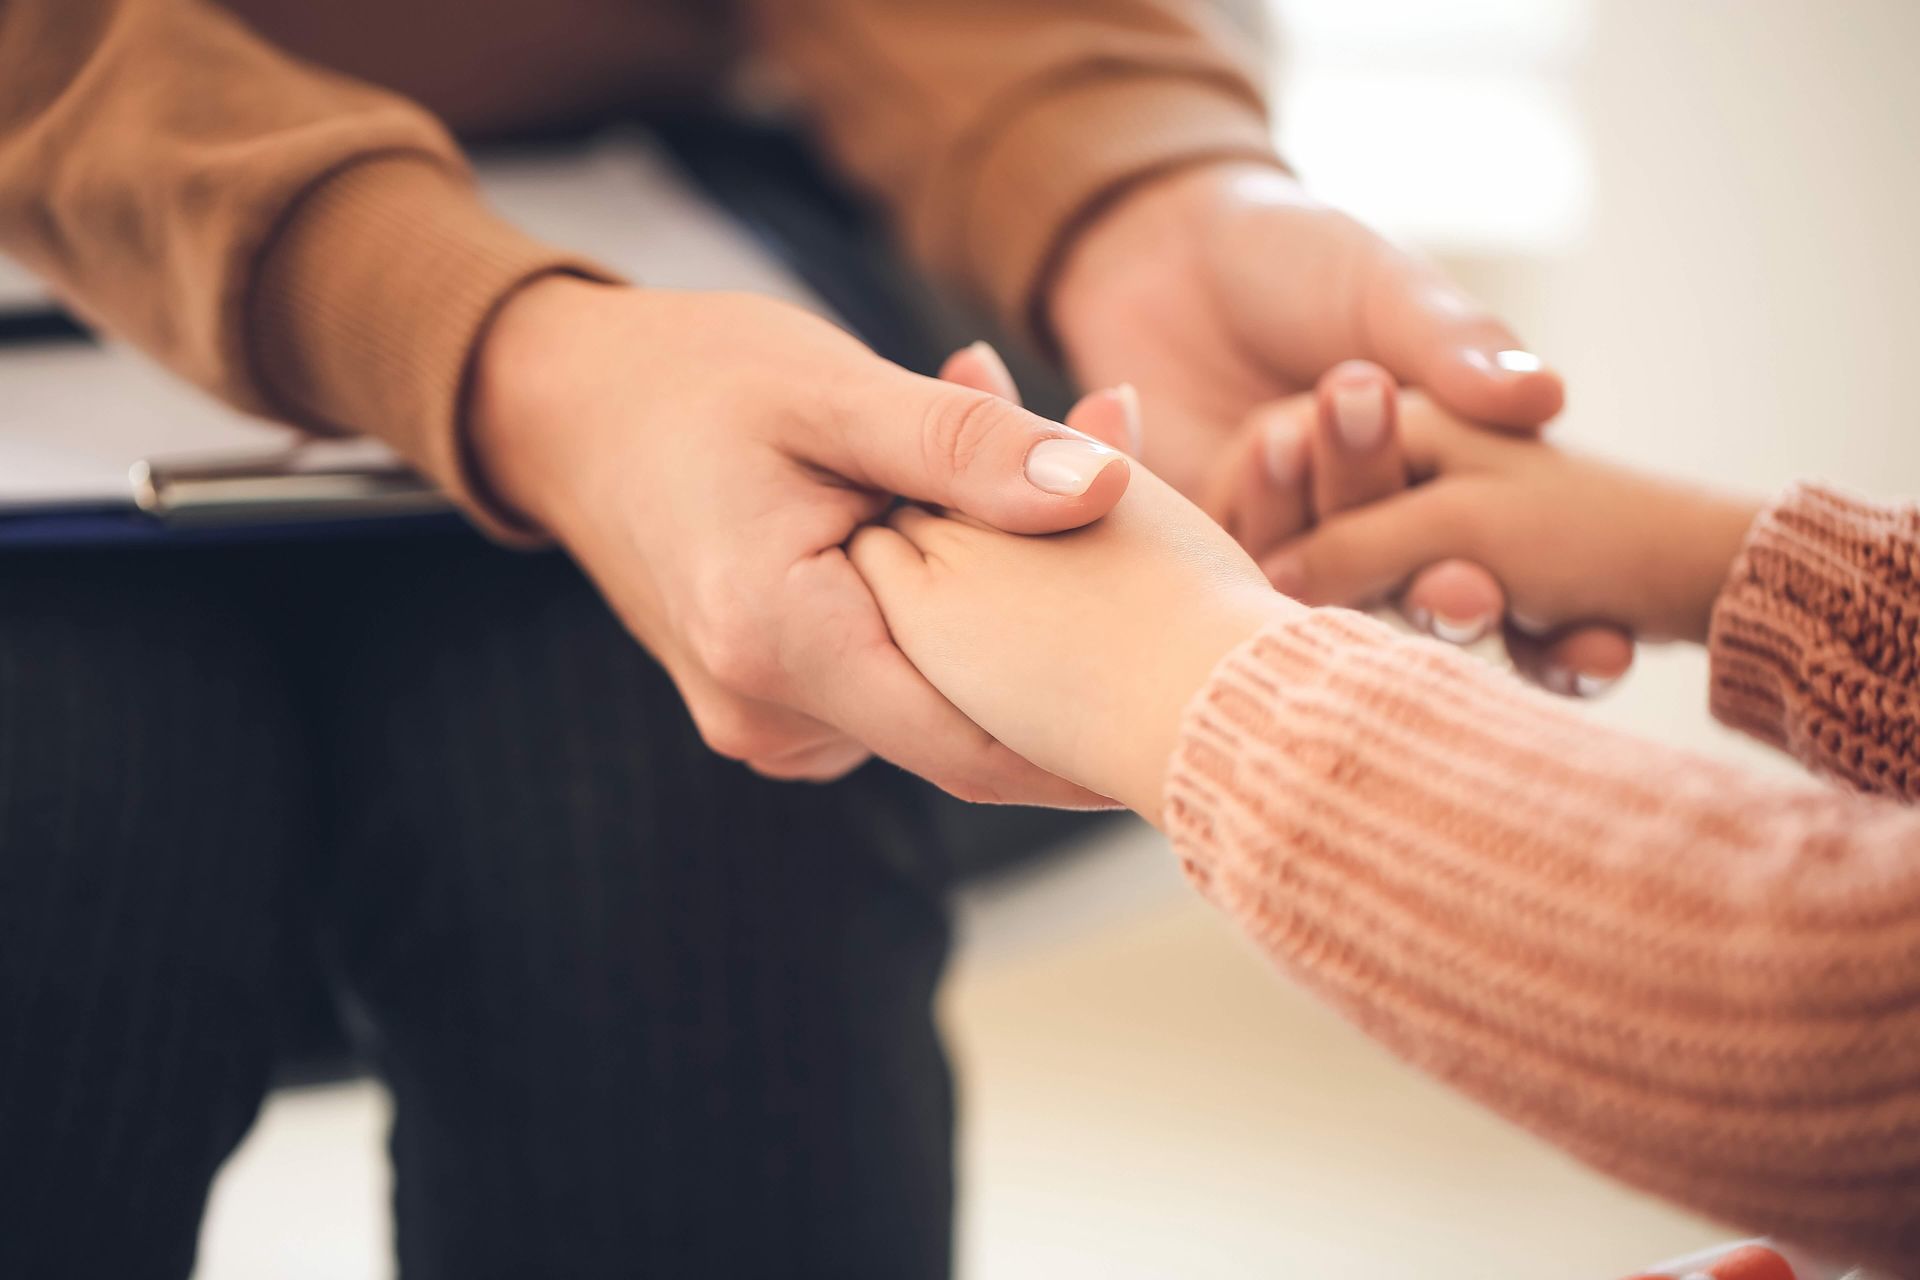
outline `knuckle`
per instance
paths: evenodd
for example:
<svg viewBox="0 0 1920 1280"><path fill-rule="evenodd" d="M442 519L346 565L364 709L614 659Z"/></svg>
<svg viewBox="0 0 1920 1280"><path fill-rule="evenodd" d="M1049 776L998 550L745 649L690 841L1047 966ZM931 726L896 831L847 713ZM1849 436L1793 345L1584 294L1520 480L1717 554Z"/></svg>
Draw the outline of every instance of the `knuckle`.
<svg viewBox="0 0 1920 1280"><path fill-rule="evenodd" d="M778 652L765 619L733 587L724 585L703 593L703 601L690 637L695 654L710 677L725 690L750 697L768 697L777 689L781 678Z"/></svg>
<svg viewBox="0 0 1920 1280"><path fill-rule="evenodd" d="M1004 405L988 393L955 389L935 398L927 411L923 424L922 442L929 468L936 474L963 474L970 470L989 448L1004 419Z"/></svg>
<svg viewBox="0 0 1920 1280"><path fill-rule="evenodd" d="M725 758L743 762L776 756L784 745L749 709L733 699L710 699L689 708L702 741L712 752Z"/></svg>
<svg viewBox="0 0 1920 1280"><path fill-rule="evenodd" d="M866 762L868 754L852 744L840 741L830 741L807 750L787 753L773 758L757 757L747 762L751 768L765 776L779 780L821 783L831 782L847 775Z"/></svg>
<svg viewBox="0 0 1920 1280"><path fill-rule="evenodd" d="M750 629L732 623L709 629L697 647L702 663L715 682L729 691L750 697L765 697L774 692L778 682L778 663L758 636Z"/></svg>

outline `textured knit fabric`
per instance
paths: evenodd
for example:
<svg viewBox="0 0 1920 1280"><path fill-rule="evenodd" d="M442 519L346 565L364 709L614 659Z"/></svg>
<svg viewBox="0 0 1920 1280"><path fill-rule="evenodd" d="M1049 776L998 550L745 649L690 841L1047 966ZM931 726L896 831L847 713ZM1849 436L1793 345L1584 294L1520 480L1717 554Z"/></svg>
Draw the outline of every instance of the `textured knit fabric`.
<svg viewBox="0 0 1920 1280"><path fill-rule="evenodd" d="M238 0L232 7L281 46L205 0L11 0L0 6L0 249L50 281L83 316L241 407L311 428L379 435L504 536L511 526L488 515L460 444L461 392L471 355L492 313L526 279L560 269L603 278L595 265L528 238L483 208L443 123L401 94L411 90L471 130L497 134L707 91L751 50L779 68L832 155L885 205L925 262L1020 325L1032 319L1044 277L1074 227L1130 182L1204 157L1272 158L1260 95L1201 0L1100 0L1064 8L1018 0L616 0L482 0L452 8L426 0ZM297 59L321 58L359 78Z"/></svg>
<svg viewBox="0 0 1920 1280"><path fill-rule="evenodd" d="M1191 879L1290 972L1400 1054L1612 1175L1743 1227L1920 1276L1920 816L1901 805L1807 784L1783 786L1726 764L1611 730L1469 657L1343 611L1317 611L1269 628L1226 657L1190 706L1166 785L1165 822ZM1914 750L1915 509L1875 507L1804 487L1760 520L1718 605L1713 629L1714 705L1721 715L1860 789L1911 797L1920 760Z"/></svg>
<svg viewBox="0 0 1920 1280"><path fill-rule="evenodd" d="M1724 721L1748 732L1859 791L1920 799L1920 571L1920 510L1911 505L1879 506L1812 486L1800 486L1758 521L1715 610L1712 635L1714 712Z"/></svg>
<svg viewBox="0 0 1920 1280"><path fill-rule="evenodd" d="M563 558L512 555L464 537L181 553L76 554L0 562L0 1275L43 1280L187 1276L209 1178L246 1129L268 1080L277 1015L317 932L334 977L371 1032L366 1049L393 1088L397 1255L408 1279L807 1276L938 1277L948 1272L952 1104L931 1004L947 943L944 859L926 833L921 789L881 767L826 788L768 782L704 749L670 684Z"/></svg>

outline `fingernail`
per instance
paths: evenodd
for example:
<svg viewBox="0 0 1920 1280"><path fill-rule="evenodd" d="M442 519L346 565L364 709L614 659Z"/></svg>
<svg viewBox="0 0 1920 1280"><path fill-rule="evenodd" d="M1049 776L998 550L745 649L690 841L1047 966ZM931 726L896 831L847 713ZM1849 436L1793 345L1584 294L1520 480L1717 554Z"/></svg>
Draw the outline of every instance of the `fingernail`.
<svg viewBox="0 0 1920 1280"><path fill-rule="evenodd" d="M1065 496L1079 496L1088 490L1102 471L1122 455L1092 440L1063 437L1051 437L1040 442L1031 449L1025 461L1025 474L1030 483L1047 493Z"/></svg>
<svg viewBox="0 0 1920 1280"><path fill-rule="evenodd" d="M1533 353L1517 349L1510 349L1493 352L1475 348L1467 348L1462 351L1462 358L1474 367L1491 372L1496 370L1507 373L1522 374L1538 372L1546 368L1543 360Z"/></svg>
<svg viewBox="0 0 1920 1280"><path fill-rule="evenodd" d="M1377 447L1384 438L1387 421L1384 389L1377 384L1335 387L1332 397L1332 411L1336 428L1345 446L1354 452L1365 452Z"/></svg>
<svg viewBox="0 0 1920 1280"><path fill-rule="evenodd" d="M1436 638L1455 645L1467 645L1477 642L1487 634L1493 621L1485 615L1463 619L1453 618L1435 613L1429 620L1429 629Z"/></svg>
<svg viewBox="0 0 1920 1280"><path fill-rule="evenodd" d="M1009 397L1015 393L1017 385L1003 359L992 345L983 340L976 340L968 346L967 350L973 352L985 365L989 374L998 381L1002 389L1000 393Z"/></svg>
<svg viewBox="0 0 1920 1280"><path fill-rule="evenodd" d="M1554 629L1551 622L1543 618L1517 611L1511 611L1508 616L1515 628L1527 635L1537 637L1544 636Z"/></svg>
<svg viewBox="0 0 1920 1280"><path fill-rule="evenodd" d="M1264 458L1269 478L1275 488L1288 489L1295 485L1302 476L1305 440L1293 419L1277 418L1268 423L1264 435Z"/></svg>
<svg viewBox="0 0 1920 1280"><path fill-rule="evenodd" d="M1121 405L1128 438L1128 452L1134 456L1139 456L1144 444L1143 414L1138 389L1130 382L1122 382L1112 389Z"/></svg>
<svg viewBox="0 0 1920 1280"><path fill-rule="evenodd" d="M1578 678L1571 670L1561 667L1549 667L1542 673L1541 684L1549 691L1562 696L1572 697L1578 695Z"/></svg>
<svg viewBox="0 0 1920 1280"><path fill-rule="evenodd" d="M1574 685L1578 696L1585 698L1596 698L1607 692L1618 680L1614 677L1605 677L1584 673L1575 675Z"/></svg>

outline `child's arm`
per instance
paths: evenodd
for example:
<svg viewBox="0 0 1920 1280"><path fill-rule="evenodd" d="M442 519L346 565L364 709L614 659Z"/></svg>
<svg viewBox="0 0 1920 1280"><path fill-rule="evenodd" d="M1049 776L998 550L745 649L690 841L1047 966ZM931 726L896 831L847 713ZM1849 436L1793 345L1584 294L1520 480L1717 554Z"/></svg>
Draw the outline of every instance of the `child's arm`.
<svg viewBox="0 0 1920 1280"><path fill-rule="evenodd" d="M1710 613L1761 504L1546 446L1492 435L1448 415L1416 391L1400 397L1399 418L1410 489L1326 519L1265 562L1271 576L1287 593L1313 603L1351 603L1383 596L1429 563L1458 556L1485 566L1504 585L1511 611L1540 630L1598 618L1619 623L1648 638L1706 641Z"/></svg>
<svg viewBox="0 0 1920 1280"><path fill-rule="evenodd" d="M1340 603L1370 597L1437 559L1459 556L1484 565L1503 583L1515 613L1549 629L1596 617L1618 622L1645 636L1708 642L1712 659L1711 703L1717 716L1860 790L1920 798L1920 728L1914 708L1920 689L1915 640L1920 624L1920 508L1862 502L1816 486L1798 485L1770 507L1539 445L1500 438L1458 422L1413 393L1399 407L1412 490L1329 518L1268 563L1270 573L1306 601Z"/></svg>
<svg viewBox="0 0 1920 1280"><path fill-rule="evenodd" d="M1783 749L1807 765L1858 790L1920 800L1920 621L1920 507L1869 503L1811 484L1791 489L1757 520L1714 607L1710 637L1712 706L1720 720Z"/></svg>
<svg viewBox="0 0 1920 1280"><path fill-rule="evenodd" d="M1199 887L1282 966L1401 1054L1610 1173L1708 1213L1908 1275L1920 1260L1920 814L1828 790L1780 786L1711 760L1611 731L1469 657L1339 610L1308 610L1263 590L1259 571L1210 520L1141 470L1106 521L1073 534L1027 540L913 511L853 547L900 647L970 718L1037 763L1158 818ZM1602 528L1614 551L1671 518L1639 506ZM1693 617L1692 572L1675 572L1659 598L1669 620ZM1615 602L1569 597L1582 611ZM1515 593L1538 606L1559 597Z"/></svg>

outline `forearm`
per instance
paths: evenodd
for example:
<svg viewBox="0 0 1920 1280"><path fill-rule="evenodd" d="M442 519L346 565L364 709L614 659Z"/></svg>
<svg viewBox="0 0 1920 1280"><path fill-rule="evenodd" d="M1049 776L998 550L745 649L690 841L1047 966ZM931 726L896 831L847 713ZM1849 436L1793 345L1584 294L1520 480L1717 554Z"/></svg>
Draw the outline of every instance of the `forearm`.
<svg viewBox="0 0 1920 1280"><path fill-rule="evenodd" d="M1109 0L1063 8L1012 0L763 0L757 7L763 39L792 78L826 148L846 171L881 200L917 257L934 271L985 301L1016 330L1033 330L1043 281L1076 227L1116 194L1144 177L1207 158L1273 159L1261 93L1245 53L1210 5L1194 0Z"/></svg>
<svg viewBox="0 0 1920 1280"><path fill-rule="evenodd" d="M469 350L498 301L529 275L577 265L492 217L478 201L453 142L432 118L399 98L288 59L257 39L226 13L198 0L12 0L0 16L0 248L43 276L78 313L240 408L317 429L364 432L385 438L444 487L471 499L458 432L459 403Z"/></svg>
<svg viewBox="0 0 1920 1280"><path fill-rule="evenodd" d="M1920 799L1920 726L1914 710L1920 677L1920 581L1920 509L1911 504L1873 504L1819 486L1798 485L1758 519L1713 609L1711 637L1713 710L1722 720L1792 754L1805 764L1857 790Z"/></svg>
<svg viewBox="0 0 1920 1280"><path fill-rule="evenodd" d="M1819 789L1781 789L1714 762L1614 733L1439 645L1405 639L1357 615L1325 611L1267 631L1229 656L1190 707L1166 787L1166 826L1195 883L1292 973L1407 1058L1611 1173L1713 1215L1847 1256L1868 1255L1905 1273L1920 1256L1920 1012L1915 1011L1913 950L1920 923L1920 815Z"/></svg>

